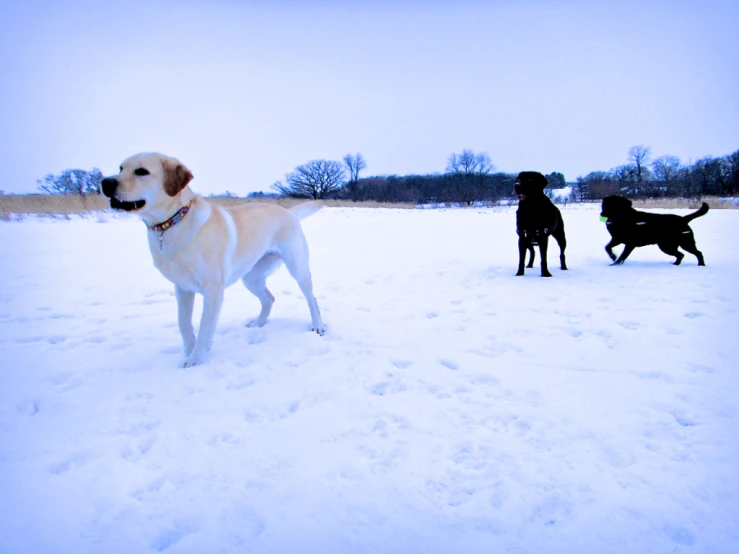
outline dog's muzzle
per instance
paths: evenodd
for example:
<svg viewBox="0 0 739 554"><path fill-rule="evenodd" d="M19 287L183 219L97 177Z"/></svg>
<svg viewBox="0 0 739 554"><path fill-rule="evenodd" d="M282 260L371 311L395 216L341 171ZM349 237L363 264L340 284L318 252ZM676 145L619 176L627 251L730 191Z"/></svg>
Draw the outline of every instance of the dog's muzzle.
<svg viewBox="0 0 739 554"><path fill-rule="evenodd" d="M112 198L118 186L118 181L114 178L109 177L103 179L101 183L102 189L103 194L107 197Z"/></svg>
<svg viewBox="0 0 739 554"><path fill-rule="evenodd" d="M114 209L125 211L133 211L141 209L145 204L145 200L127 201L121 201L115 197L115 193L119 184L116 178L109 177L102 180L101 185L103 194L110 199L110 207Z"/></svg>

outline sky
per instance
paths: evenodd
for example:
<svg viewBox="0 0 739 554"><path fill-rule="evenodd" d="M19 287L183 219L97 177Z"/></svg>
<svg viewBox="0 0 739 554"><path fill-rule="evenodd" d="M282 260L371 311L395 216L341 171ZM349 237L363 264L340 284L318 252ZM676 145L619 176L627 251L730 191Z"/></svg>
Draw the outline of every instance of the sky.
<svg viewBox="0 0 739 554"><path fill-rule="evenodd" d="M734 0L565 0L398 2L167 0L119 2L79 0L68 2L1 0L0 13L0 191L34 192L37 178L69 168L99 168L107 175L115 173L122 160L139 151L158 151L179 158L194 173L193 189L204 194L264 192L300 165L314 159L340 160L346 153L361 153L368 165L360 176L443 173L449 155L466 149L487 153L498 171L561 171L569 182L594 170L606 170L625 163L630 146L648 145L654 157L673 154L686 163L708 156L722 156L739 150L739 58L736 54L739 3Z"/></svg>

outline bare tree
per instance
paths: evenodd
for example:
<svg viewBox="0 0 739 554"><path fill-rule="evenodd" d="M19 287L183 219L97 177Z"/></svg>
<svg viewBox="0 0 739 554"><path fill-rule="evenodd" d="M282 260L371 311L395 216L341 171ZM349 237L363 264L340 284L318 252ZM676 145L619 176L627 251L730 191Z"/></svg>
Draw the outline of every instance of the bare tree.
<svg viewBox="0 0 739 554"><path fill-rule="evenodd" d="M653 173L655 178L658 182L661 195L667 195L674 187L674 182L677 178L680 172L681 163L679 158L674 156L666 155L658 158L653 161L652 166Z"/></svg>
<svg viewBox="0 0 739 554"><path fill-rule="evenodd" d="M349 183L356 183L358 180L360 171L366 168L366 163L364 159L360 153L355 154L357 155L346 154L343 159L344 163L349 171Z"/></svg>
<svg viewBox="0 0 739 554"><path fill-rule="evenodd" d="M484 197L485 177L495 169L487 153L475 154L472 150L464 149L460 154L452 153L447 160L447 172L451 178L453 194L458 200L470 205Z"/></svg>
<svg viewBox="0 0 739 554"><path fill-rule="evenodd" d="M469 175L484 175L492 172L495 168L488 154L484 153L475 154L473 151L465 149L461 154L452 153L447 160L447 172L451 173Z"/></svg>
<svg viewBox="0 0 739 554"><path fill-rule="evenodd" d="M285 183L277 182L273 186L276 190L285 195L296 197L319 199L327 198L341 190L344 185L345 177L344 167L340 162L324 160L313 160L296 168L292 173L286 175Z"/></svg>
<svg viewBox="0 0 739 554"><path fill-rule="evenodd" d="M634 165L634 177L638 187L644 181L649 178L649 170L647 165L650 160L651 154L651 148L641 145L640 145L630 147L628 154L628 160Z"/></svg>

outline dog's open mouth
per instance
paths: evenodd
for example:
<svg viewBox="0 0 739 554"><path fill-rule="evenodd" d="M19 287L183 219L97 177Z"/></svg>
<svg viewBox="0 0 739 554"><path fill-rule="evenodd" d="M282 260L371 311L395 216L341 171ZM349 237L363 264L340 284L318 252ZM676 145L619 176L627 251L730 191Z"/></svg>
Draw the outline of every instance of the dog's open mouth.
<svg viewBox="0 0 739 554"><path fill-rule="evenodd" d="M114 209L126 211L135 211L141 209L146 203L144 199L133 201L120 201L114 197L110 197L110 207Z"/></svg>

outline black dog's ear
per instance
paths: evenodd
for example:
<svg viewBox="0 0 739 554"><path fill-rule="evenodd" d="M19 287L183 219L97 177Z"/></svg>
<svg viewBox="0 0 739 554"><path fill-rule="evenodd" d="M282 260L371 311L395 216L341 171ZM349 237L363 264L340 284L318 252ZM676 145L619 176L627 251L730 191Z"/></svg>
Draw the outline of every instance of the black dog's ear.
<svg viewBox="0 0 739 554"><path fill-rule="evenodd" d="M164 169L164 182L163 187L165 191L169 196L173 197L183 190L193 178L192 173L182 164L176 160L172 159L166 159L162 161Z"/></svg>

